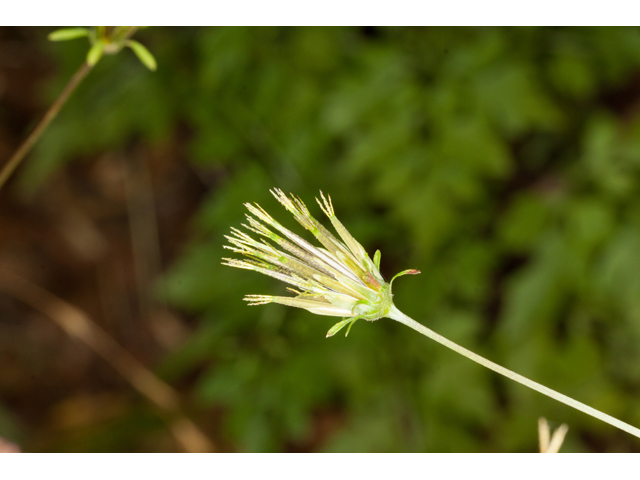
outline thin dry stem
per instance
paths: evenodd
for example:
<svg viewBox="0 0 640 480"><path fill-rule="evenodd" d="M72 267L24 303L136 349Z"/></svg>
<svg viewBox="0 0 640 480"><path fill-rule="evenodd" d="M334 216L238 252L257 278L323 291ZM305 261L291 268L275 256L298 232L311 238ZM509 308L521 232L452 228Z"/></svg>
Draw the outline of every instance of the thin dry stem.
<svg viewBox="0 0 640 480"><path fill-rule="evenodd" d="M188 336L187 328L174 316L170 313L162 296L154 295L153 286L160 274L161 257L160 252L160 242L151 173L149 167L147 150L140 146L131 156L121 156L121 163L125 179L126 195L129 219L129 227L134 258L140 314L159 343L166 348L173 348Z"/></svg>
<svg viewBox="0 0 640 480"><path fill-rule="evenodd" d="M51 319L70 336L82 341L107 361L141 394L168 416L172 433L186 452L212 452L216 449L211 441L181 410L177 392L140 363L122 347L106 332L93 322L86 313L36 285L18 276L5 271L0 271L0 289L38 310Z"/></svg>
<svg viewBox="0 0 640 480"><path fill-rule="evenodd" d="M73 92L86 76L92 68L88 63L84 62L65 87L58 97L53 103L42 119L14 154L4 166L0 172L0 190L32 148L53 119L56 117L62 107Z"/></svg>

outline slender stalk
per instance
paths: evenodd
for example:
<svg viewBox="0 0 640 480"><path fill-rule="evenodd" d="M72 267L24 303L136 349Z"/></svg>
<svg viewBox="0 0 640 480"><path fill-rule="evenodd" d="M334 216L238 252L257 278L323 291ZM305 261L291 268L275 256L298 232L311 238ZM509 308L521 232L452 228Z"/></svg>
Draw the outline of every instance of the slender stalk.
<svg viewBox="0 0 640 480"><path fill-rule="evenodd" d="M486 359L438 334L407 316L401 312L393 305L389 312L388 316L393 319L411 328L475 362L488 368L508 378L526 386L536 391L585 413L601 420L609 424L640 438L640 429L639 429L553 390Z"/></svg>
<svg viewBox="0 0 640 480"><path fill-rule="evenodd" d="M85 312L25 279L4 270L0 270L0 292L7 293L38 310L51 319L70 336L83 342L115 368L134 388L162 412L174 436L186 452L215 452L215 446L200 428L182 411L178 392L159 378L130 354L112 337L92 320Z"/></svg>
<svg viewBox="0 0 640 480"><path fill-rule="evenodd" d="M35 128L5 165L0 172L0 190L25 157L33 147L41 135L51 122L57 115L72 93L82 81L92 68L88 63L84 62L54 102L41 120Z"/></svg>

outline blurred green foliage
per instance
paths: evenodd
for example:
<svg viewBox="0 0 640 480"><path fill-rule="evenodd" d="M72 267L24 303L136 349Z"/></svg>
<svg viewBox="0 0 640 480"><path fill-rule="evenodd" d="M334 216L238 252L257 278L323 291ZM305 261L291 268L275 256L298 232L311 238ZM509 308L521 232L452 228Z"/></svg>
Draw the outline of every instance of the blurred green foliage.
<svg viewBox="0 0 640 480"><path fill-rule="evenodd" d="M302 230L267 192L274 186L301 196L320 219L312 199L320 189L331 194L339 218L370 253L382 250L382 273L388 278L404 268L419 268L423 275L400 279L394 288L399 308L443 335L518 372L635 425L640 425L640 122L640 31L636 28L382 28L205 28L147 30L139 36L158 59L158 72L150 74L133 55L103 59L40 142L21 179L30 190L71 159L121 147L138 138L160 146L180 129L188 129L188 153L194 169L215 172L215 181L194 222L193 239L161 284L173 305L200 318L199 330L181 350L167 358L158 371L171 382L198 371L197 402L223 411L221 433L228 448L244 451L314 450L329 451L536 451L538 416L571 426L563 451L632 449L632 439L604 424L495 375L391 321L359 322L348 337L323 338L334 319L276 305L248 308L241 299L245 293L281 294L285 286L262 276L221 266L223 235L243 221L244 201L257 201L286 226ZM87 52L72 43L52 46L62 69L48 91L55 95Z"/></svg>

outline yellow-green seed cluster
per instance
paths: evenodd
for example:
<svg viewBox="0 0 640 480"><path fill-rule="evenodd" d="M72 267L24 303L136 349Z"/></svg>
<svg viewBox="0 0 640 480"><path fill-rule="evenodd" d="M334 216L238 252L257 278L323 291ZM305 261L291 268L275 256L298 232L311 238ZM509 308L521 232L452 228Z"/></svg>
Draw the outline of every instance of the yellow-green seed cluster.
<svg viewBox="0 0 640 480"><path fill-rule="evenodd" d="M371 321L385 316L392 304L390 286L382 277L377 264L372 261L364 249L353 237L336 217L330 197L320 193L321 199L316 200L333 225L340 238L336 237L312 216L302 200L292 195L287 197L279 188L270 192L290 212L299 223L313 234L323 247L316 247L284 227L258 205L245 204L251 215L247 215L248 223L243 225L246 229L263 237L258 241L240 230L232 228L231 235L226 237L231 245L224 247L249 258L243 260L224 258L224 265L256 271L283 281L297 288L289 290L295 293L295 297L260 295L248 295L244 298L251 305L277 303L305 309L315 314L347 317L330 331L331 336L344 326L362 317ZM379 263L379 251L375 257Z"/></svg>

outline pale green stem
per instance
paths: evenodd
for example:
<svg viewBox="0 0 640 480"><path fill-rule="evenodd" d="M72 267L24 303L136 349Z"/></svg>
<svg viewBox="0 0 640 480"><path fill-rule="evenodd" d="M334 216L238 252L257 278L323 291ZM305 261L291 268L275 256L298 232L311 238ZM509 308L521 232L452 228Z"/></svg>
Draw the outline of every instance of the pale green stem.
<svg viewBox="0 0 640 480"><path fill-rule="evenodd" d="M475 362L488 368L508 378L524 385L536 391L585 413L601 420L609 424L640 438L640 429L634 427L615 418L564 395L511 371L468 350L440 335L402 313L394 306L392 306L387 316L411 328Z"/></svg>

